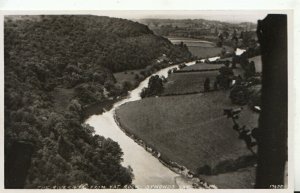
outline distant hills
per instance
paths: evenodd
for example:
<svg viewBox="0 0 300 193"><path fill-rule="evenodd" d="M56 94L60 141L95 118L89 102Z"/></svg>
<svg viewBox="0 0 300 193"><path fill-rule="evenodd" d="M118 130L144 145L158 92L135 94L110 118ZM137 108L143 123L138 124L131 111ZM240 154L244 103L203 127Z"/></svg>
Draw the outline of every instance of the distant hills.
<svg viewBox="0 0 300 193"><path fill-rule="evenodd" d="M217 40L219 34L223 33L228 34L235 34L239 35L243 32L255 32L256 27L256 23L246 22L237 23L223 22L214 20L198 19L142 19L138 21L146 25L158 35L166 36L181 37L186 37L202 39L213 41Z"/></svg>

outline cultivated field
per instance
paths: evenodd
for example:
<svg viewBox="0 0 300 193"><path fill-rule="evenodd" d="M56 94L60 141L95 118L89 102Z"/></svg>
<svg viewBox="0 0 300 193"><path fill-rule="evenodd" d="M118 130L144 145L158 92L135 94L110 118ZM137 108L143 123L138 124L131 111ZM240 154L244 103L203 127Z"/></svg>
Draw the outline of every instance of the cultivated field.
<svg viewBox="0 0 300 193"><path fill-rule="evenodd" d="M221 54L221 52L222 48L217 47L213 47L207 48L209 47L193 46L188 46L189 51L193 54L192 55L196 56L200 58L207 58L217 56Z"/></svg>
<svg viewBox="0 0 300 193"><path fill-rule="evenodd" d="M168 39L174 44L178 44L182 42L188 46L192 46L207 47L214 47L216 46L215 43L207 41L200 40L198 39L189 38L177 37L179 38L175 37L169 37Z"/></svg>
<svg viewBox="0 0 300 193"><path fill-rule="evenodd" d="M168 80L164 85L164 90L162 95L173 95L192 94L202 92L204 91L204 82L206 78L210 78L210 87L212 91L214 84L214 83L221 67L225 65L222 64L209 64L201 63L189 66L188 66L181 69L180 71L184 71L170 74L167 80ZM236 76L240 75L244 78L244 72L242 69L239 64L237 64L237 68L233 69L234 75L237 75Z"/></svg>
<svg viewBox="0 0 300 193"><path fill-rule="evenodd" d="M137 136L149 145L153 147L168 159L176 162L181 165L183 165L195 172L197 168L206 165L206 164L213 168L221 162L227 160L234 160L247 155L251 155L250 151L246 148L245 142L238 138L238 133L232 129L232 121L223 115L223 108L233 107L228 96L227 92L220 91L201 94L186 95L154 98L146 98L142 100L125 104L115 111L123 128ZM258 125L258 115L246 108L241 112L241 116L239 121L240 125L246 125L249 129Z"/></svg>
<svg viewBox="0 0 300 193"><path fill-rule="evenodd" d="M204 82L206 78L210 78L210 84L213 89L213 85L217 75L219 74L218 70L215 71L194 72L191 72L173 73L169 75L168 80L164 85L164 90L162 95L176 95L187 94L203 92L204 90Z"/></svg>
<svg viewBox="0 0 300 193"><path fill-rule="evenodd" d="M199 58L207 58L211 57L218 56L221 54L222 48L218 47L210 47L194 46L188 46L189 51L195 56L197 56ZM233 52L233 49L225 45L226 51L231 52Z"/></svg>
<svg viewBox="0 0 300 193"><path fill-rule="evenodd" d="M181 71L195 71L208 70L217 69L217 70L223 66L225 65L221 64L211 64L201 63L197 63L199 64L190 65L192 66L187 66L181 69Z"/></svg>
<svg viewBox="0 0 300 193"><path fill-rule="evenodd" d="M216 47L215 43L206 41L202 41L197 39L185 38L176 38L169 37L169 39L172 43L177 44L181 42L182 42L187 45L187 46L189 50L193 55L198 57L201 58L207 58L217 56L221 54L222 48L218 47ZM230 52L233 52L233 49L227 46L225 46L226 50Z"/></svg>
<svg viewBox="0 0 300 193"><path fill-rule="evenodd" d="M209 183L215 184L220 188L252 188L255 178L255 167L245 160L248 165L243 165L240 169L228 170L224 169L239 164L238 160L244 159L252 153L248 150L244 141L238 138L238 133L232 129L233 123L223 115L223 108L234 108L229 98L229 91L216 91L205 93L199 93L204 91L203 85L206 77L210 78L211 89L216 77L219 73L218 69L223 65L221 64L206 64L200 63L181 69L186 72L179 72L170 74L164 86L164 91L162 95L181 95L179 96L164 96L153 98L148 98L138 101L127 103L115 111L122 127L130 133L143 140L149 146L161 153L163 159L170 160L186 167L195 173L198 168L207 165L215 171L219 171L215 168L223 168L217 174L200 176ZM252 129L258 126L258 115L245 106L241 113L238 122L240 126L246 125L248 129ZM234 71L235 75L239 74L243 76L243 71L238 64Z"/></svg>

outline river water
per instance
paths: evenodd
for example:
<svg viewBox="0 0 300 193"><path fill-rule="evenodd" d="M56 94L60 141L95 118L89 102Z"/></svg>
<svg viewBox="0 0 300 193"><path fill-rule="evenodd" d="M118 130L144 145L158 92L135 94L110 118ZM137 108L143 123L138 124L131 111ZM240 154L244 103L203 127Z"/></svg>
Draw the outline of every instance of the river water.
<svg viewBox="0 0 300 193"><path fill-rule="evenodd" d="M123 161L122 165L126 167L130 165L133 170L134 177L133 184L138 188L191 188L191 183L188 183L184 178L177 174L172 171L161 163L158 159L153 156L142 147L136 143L121 130L117 124L114 119L114 113L116 109L121 105L131 101L141 100L140 93L144 87L148 86L148 83L150 76L143 81L139 85L139 86L130 92L127 98L115 103L112 109L100 115L93 115L85 122L95 128L95 133L118 142L124 154L123 157L124 161ZM153 75L165 76L166 78L168 75L168 70L172 68L179 66L175 65L170 67L162 69L154 74ZM186 63L187 66L195 64L195 62Z"/></svg>
<svg viewBox="0 0 300 193"><path fill-rule="evenodd" d="M140 83L138 87L133 90L129 93L128 97L114 104L112 109L100 115L93 115L85 122L95 128L95 133L118 142L124 154L123 159L122 165L126 167L130 165L133 170L134 177L133 184L138 188L192 188L192 183L181 176L172 171L161 163L158 159L153 156L142 147L136 143L122 131L117 124L114 119L114 114L116 109L127 102L136 101L141 99L140 94L143 88L148 86L148 82L150 78L150 76ZM179 66L175 65L163 69L152 75L166 76L164 77L168 77L168 70ZM245 50L237 49L236 51L236 55L242 54ZM195 62L190 62L185 64L188 66L195 64ZM212 60L218 59L220 57L213 57Z"/></svg>

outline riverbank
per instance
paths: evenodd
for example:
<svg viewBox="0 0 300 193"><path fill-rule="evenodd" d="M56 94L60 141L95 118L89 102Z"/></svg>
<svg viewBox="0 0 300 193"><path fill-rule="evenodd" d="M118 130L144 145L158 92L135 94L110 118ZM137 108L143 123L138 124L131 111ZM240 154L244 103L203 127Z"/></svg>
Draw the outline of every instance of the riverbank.
<svg viewBox="0 0 300 193"><path fill-rule="evenodd" d="M144 141L133 134L129 132L129 130L123 125L121 123L119 119L116 115L116 113L114 113L114 119L115 121L122 131L136 143L142 147L153 156L159 160L162 164L174 172L184 177L187 181L191 183L193 189L194 188L198 188L203 189L201 188L210 189L214 189L218 188L215 185L209 184L202 179L199 178L192 172L184 166L170 160L169 160L152 146L151 146Z"/></svg>
<svg viewBox="0 0 300 193"><path fill-rule="evenodd" d="M83 120L85 120L89 118L90 116L95 115L99 115L107 111L111 110L114 104L119 101L127 97L119 97L119 98L108 100L110 99L101 102L88 105L84 108L83 115Z"/></svg>
<svg viewBox="0 0 300 193"><path fill-rule="evenodd" d="M87 120L90 116L95 115L99 115L106 111L108 111L112 109L115 103L119 102L128 97L130 92L138 87L140 84L142 82L149 77L150 74L154 74L162 69L177 66L182 63L191 62L194 60L190 60L188 61L183 61L179 62L179 64L167 63L161 63L158 67L157 65L146 67L148 68L135 70L114 73L114 75L117 81L116 83L120 85L121 85L125 82L130 83L130 84L127 95L124 95L115 97L111 97L111 99L106 99L100 102L95 103L86 105L84 108L83 113L83 120ZM135 77L137 76L138 78Z"/></svg>
<svg viewBox="0 0 300 193"><path fill-rule="evenodd" d="M232 172L232 166L239 162L240 167L254 166L252 161L245 164L243 160L252 154L247 148L243 140L239 139L237 134L232 128L232 122L223 115L223 108L235 108L227 97L227 93L214 92L186 95L148 98L138 101L127 103L116 109L117 121L123 130L136 141L155 155L160 158L170 166L174 166L181 169L187 174L192 174L194 178L204 171L199 168L209 167L212 172L212 176L222 173ZM239 124L244 125L251 129L257 126L258 115L247 108L240 113ZM251 184L244 183L240 188L251 188ZM247 181L252 181L255 177L251 174ZM231 180L227 180L227 187L230 187ZM209 181L218 186L218 181ZM233 167L233 171L238 170Z"/></svg>
<svg viewBox="0 0 300 193"><path fill-rule="evenodd" d="M123 152L123 160L122 165L126 167L129 166L131 167L134 175L133 184L135 184L137 188L149 188L162 187L161 184L165 187L172 188L186 188L186 187L190 188L193 186L184 182L188 181L183 177L174 172L160 162L158 159L148 152L141 146L137 144L123 132L117 124L114 119L114 112L116 108L123 104L133 101L140 100L140 93L143 88L148 85L148 83L150 76L149 76L139 84L137 88L129 92L128 97L119 101L114 104L112 109L103 113L100 115L94 115L88 118L85 123L95 128L95 133L104 137L109 138L118 143ZM163 69L151 75L167 76L169 70L175 67L178 67L178 64ZM186 63L187 66L195 64L195 61ZM178 181L175 184L175 179Z"/></svg>
<svg viewBox="0 0 300 193"><path fill-rule="evenodd" d="M174 180L180 178L179 183L183 182L190 178L195 176L195 172L190 172L184 168L188 164L183 164L175 159L168 159L163 153L159 156L158 152L162 152L161 150L157 150L150 146L142 143L139 139L143 139L147 144L153 144L145 141L145 140L139 136L135 138L141 145L138 144L122 130L115 119L115 110L125 103L127 105L134 101L138 102L142 102L146 99L141 100L140 93L144 87L148 87L149 75L145 80L140 83L137 88L129 92L128 97L120 101L116 102L111 110L107 111L100 115L96 115L89 118L86 122L95 128L96 134L98 134L111 139L119 143L120 146L124 153L124 161L122 164L125 166L131 165L135 178L133 184L137 185L138 188L146 188L150 185L166 185L176 187L178 183L174 184ZM179 65L174 65L163 69L151 75L168 76L168 71L173 68ZM139 113L143 112L142 108L137 110L139 114L132 117L144 117ZM203 183L202 188L209 185L204 182L199 180L200 184ZM195 64L195 62L190 62L186 64L189 66ZM168 150L175 152L178 150L172 148ZM193 182L189 182L191 189L193 186ZM173 145L174 140L167 140ZM186 152L184 149L185 155L179 157L185 158ZM170 121L174 121L175 117L170 119ZM182 171L187 177L181 175ZM208 139L211 135L207 135ZM198 186L194 183L194 187ZM168 109L173 109L173 105L172 107ZM156 157L151 154L154 153ZM162 96L157 99L163 98ZM178 173L175 173L176 169ZM147 151L152 151L152 153ZM180 131L179 135L181 135ZM197 183L197 179L195 179Z"/></svg>
<svg viewBox="0 0 300 193"><path fill-rule="evenodd" d="M236 108L231 104L228 93L226 94L221 91L206 93L165 97L158 97L148 98L130 103L126 103L116 110L114 116L120 128L130 137L145 149L162 161L171 169L185 175L187 177L201 176L202 179L210 179L210 183L216 184L220 184L222 188L251 188L255 178L254 168L255 161L245 144L236 134L232 129L232 123L223 116L223 108ZM246 125L250 129L257 126L258 115L247 108L245 108L242 113L238 124ZM207 175L199 175L197 171L207 164L213 173ZM220 176L232 176L232 180L224 181ZM187 86L177 85L179 91L183 91ZM167 83L173 84L177 83L168 78ZM185 82L190 82L192 78L190 76L185 79ZM191 85L196 85L203 80L199 79L198 83ZM202 69L199 65L196 70ZM249 170L242 168L249 167ZM191 65L188 69L193 69ZM189 75L196 74L194 72ZM233 152L240 152L236 154ZM244 180L237 180L241 178ZM236 167L232 166L239 165Z"/></svg>

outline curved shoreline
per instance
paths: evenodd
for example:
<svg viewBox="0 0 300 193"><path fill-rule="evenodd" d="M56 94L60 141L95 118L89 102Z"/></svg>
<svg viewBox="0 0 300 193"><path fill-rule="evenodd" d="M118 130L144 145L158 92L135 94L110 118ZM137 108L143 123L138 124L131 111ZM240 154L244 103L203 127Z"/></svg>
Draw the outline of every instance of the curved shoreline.
<svg viewBox="0 0 300 193"><path fill-rule="evenodd" d="M162 157L161 153L157 151L153 148L151 147L145 142L141 139L124 128L126 127L124 125L123 127L121 123L114 110L113 115L114 119L116 123L123 132L136 143L143 148L162 163L165 166L170 169L170 170L183 177L187 180L192 182L192 187L195 189L217 189L217 186L208 183L198 177L194 176L196 175L184 166L180 165L177 163L170 160L164 160ZM178 185L176 181L176 178L174 182Z"/></svg>
<svg viewBox="0 0 300 193"><path fill-rule="evenodd" d="M141 100L140 91L145 87L147 87L149 79L152 75L156 75L168 77L168 70L175 67L177 68L180 64L176 64L171 66L161 69L146 78L133 90L129 91L128 95L121 100L114 103L111 109L99 115L91 115L85 122L89 123L90 120L91 125L95 127L96 133L105 137L110 138L119 143L124 153L124 159L123 163L125 163L132 166L134 171L137 171L138 178L133 181L139 181L136 185L148 188L148 185L152 188L151 184L157 183L154 188L160 188L159 184L163 185L168 181L180 189L185 188L191 189L194 188L218 188L214 185L210 185L203 180L197 177L185 167L178 164L167 159L153 148L146 144L146 143L123 128L114 111L123 104L133 101ZM143 172L147 172L147 166L143 167L145 156L149 156L149 163L153 164L156 168L144 176ZM132 156L128 157L128 155L132 155L132 148L138 152L137 156L144 156L139 159L133 159ZM186 62L187 66L196 64L196 61ZM135 145L131 147L132 144L137 144L137 146ZM163 169L164 173L161 173ZM145 184L146 181L149 184ZM172 178L173 183L171 181ZM149 155L142 155L147 154Z"/></svg>

